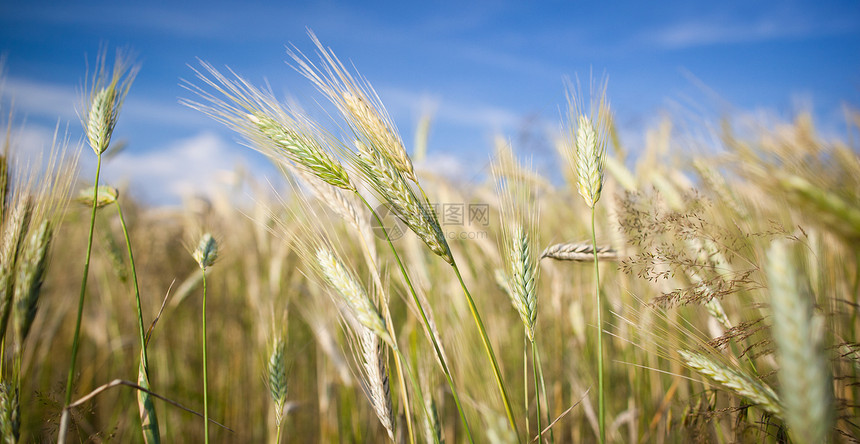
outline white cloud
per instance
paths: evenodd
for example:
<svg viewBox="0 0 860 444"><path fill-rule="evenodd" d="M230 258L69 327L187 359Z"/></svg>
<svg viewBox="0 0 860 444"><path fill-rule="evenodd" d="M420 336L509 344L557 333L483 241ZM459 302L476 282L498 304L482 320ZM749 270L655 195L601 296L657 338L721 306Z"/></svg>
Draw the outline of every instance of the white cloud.
<svg viewBox="0 0 860 444"><path fill-rule="evenodd" d="M16 114L26 115L35 115L53 118L60 118L66 120L78 120L76 111L81 105L81 96L75 88L64 85L36 82L12 77L5 79L4 85L0 90L0 100L4 105L9 104Z"/></svg>
<svg viewBox="0 0 860 444"><path fill-rule="evenodd" d="M236 186L236 172L239 167L255 161L248 152L242 150L212 133L204 132L186 139L179 140L164 148L140 153L123 152L103 167L106 182L116 184L121 182L129 184L132 194L150 203L162 205L175 205L181 203L183 199L195 196L213 196L217 193Z"/></svg>

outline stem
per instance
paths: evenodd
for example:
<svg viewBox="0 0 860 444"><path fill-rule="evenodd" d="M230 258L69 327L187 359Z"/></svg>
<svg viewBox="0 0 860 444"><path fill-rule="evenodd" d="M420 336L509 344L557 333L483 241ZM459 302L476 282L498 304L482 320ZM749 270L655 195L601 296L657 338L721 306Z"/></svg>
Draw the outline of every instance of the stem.
<svg viewBox="0 0 860 444"><path fill-rule="evenodd" d="M538 364L538 373L540 381L541 389L544 395L544 399L546 400L546 411L547 423L549 428L550 436L550 442L554 443L554 435L553 430L551 427L551 412L547 393L544 381L544 377L542 369L542 362L540 353L536 343L535 344L535 352Z"/></svg>
<svg viewBox="0 0 860 444"><path fill-rule="evenodd" d="M412 385L416 388L416 394L418 397L418 401L422 407L423 411L425 415L429 416L429 413L427 409L426 404L424 400L423 393L408 363L400 350L396 345L396 343L392 343L392 350L397 354L404 365L404 367ZM440 444L438 437L434 434L434 441L436 444Z"/></svg>
<svg viewBox="0 0 860 444"><path fill-rule="evenodd" d="M207 367L207 351L206 328L206 281L205 268L201 268L202 272L203 299L202 306L202 337L203 359L203 374L204 396L204 422L205 426L204 431L204 439L205 443L209 444L209 433L208 424L209 420L208 409L208 390Z"/></svg>
<svg viewBox="0 0 860 444"><path fill-rule="evenodd" d="M542 436L541 417L540 394L538 376L537 368L538 362L535 343L534 341L531 342L532 354L532 362L534 382L535 388L536 406L536 410L538 437L538 442L541 443L543 442Z"/></svg>
<svg viewBox="0 0 860 444"><path fill-rule="evenodd" d="M128 257L133 279L133 283L137 307L138 323L141 347L141 360L148 375L148 359L146 351L145 330L142 314L142 307L138 281L134 259L128 231L119 202L117 200L116 205L121 226L127 247Z"/></svg>
<svg viewBox="0 0 860 444"><path fill-rule="evenodd" d="M501 373L497 361L484 326L476 307L475 303L464 282L458 267L455 261L451 264L467 299L472 316L479 331L485 351L489 358L493 366L493 370L498 388L502 396L508 420L516 436L520 436L516 424L507 392L501 376Z"/></svg>
<svg viewBox="0 0 860 444"><path fill-rule="evenodd" d="M142 379L140 373L138 379L138 383L148 389L150 388L147 346L145 336L145 328L142 315L142 307L137 273L131 245L130 238L119 201L116 201L116 205L121 226L125 240L133 281L138 319L138 323L141 347L140 358L140 366L142 369ZM157 418L154 407L148 393L139 390L137 393L139 404L142 431L146 442L150 438L154 438L155 442L159 442L159 435Z"/></svg>
<svg viewBox="0 0 860 444"><path fill-rule="evenodd" d="M605 414L604 391L604 377L603 348L602 313L601 315L602 308L600 298L599 270L595 229L595 211L593 207L591 209L591 229L594 259L595 287L595 293L597 309L598 339L598 406L599 428L599 443L605 443Z"/></svg>
<svg viewBox="0 0 860 444"><path fill-rule="evenodd" d="M531 436L530 427L530 419L528 414L529 410L528 378L528 335L523 335L523 375L524 403L524 408L526 412L526 436L527 438Z"/></svg>
<svg viewBox="0 0 860 444"><path fill-rule="evenodd" d="M276 429L276 439L275 443L278 444L280 444L280 439L282 427L281 429L281 420L282 419L278 418L278 423Z"/></svg>
<svg viewBox="0 0 860 444"><path fill-rule="evenodd" d="M382 230L386 240L389 245L392 252L403 277L409 289L432 343L435 352L452 393L456 406L469 438L469 442L474 444L474 442L470 428L464 412L449 368L438 344L423 307L418 298L417 294L405 268L378 214L362 195L357 192L355 193L368 208Z"/></svg>
<svg viewBox="0 0 860 444"><path fill-rule="evenodd" d="M84 268L80 292L76 323L73 339L72 352L70 366L67 381L64 406L68 406L71 403L74 373L79 345L79 338L85 297L87 284L88 272L90 263L94 230L98 199L98 185L99 181L102 157L98 154L93 195L93 203L87 245ZM62 414L58 440L61 444L65 442L69 417L68 409L64 409Z"/></svg>

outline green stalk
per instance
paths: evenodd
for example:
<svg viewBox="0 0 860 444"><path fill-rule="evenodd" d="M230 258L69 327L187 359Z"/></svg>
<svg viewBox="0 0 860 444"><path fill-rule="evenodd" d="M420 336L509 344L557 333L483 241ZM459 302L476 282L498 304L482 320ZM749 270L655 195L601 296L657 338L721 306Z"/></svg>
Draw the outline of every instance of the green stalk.
<svg viewBox="0 0 860 444"><path fill-rule="evenodd" d="M138 384L145 388L150 390L149 379L149 373L145 327L143 321L139 287L129 233L125 222L119 201L116 201L116 206L126 244L133 281L138 319L139 334L141 346ZM160 443L160 435L156 412L150 395L142 391L137 391L142 431L145 443Z"/></svg>
<svg viewBox="0 0 860 444"><path fill-rule="evenodd" d="M547 408L546 414L547 424L551 424L551 409L550 409L548 397L544 381L544 376L543 374L541 356L539 350L535 342L535 352L538 363L538 373L540 381L541 389L543 393L546 400ZM552 428L549 429L550 435L550 442L554 443L554 434Z"/></svg>
<svg viewBox="0 0 860 444"><path fill-rule="evenodd" d="M392 349L403 363L404 367L412 385L415 387L415 392L418 397L418 401L422 407L424 414L429 416L424 398L423 393L407 361L402 353L396 343L392 343ZM440 444L439 439L434 435L434 440L435 444Z"/></svg>
<svg viewBox="0 0 860 444"><path fill-rule="evenodd" d="M96 213L98 206L98 185L99 181L102 157L98 154L93 195L93 203L87 245L84 268L81 287L79 297L79 301L75 329L73 337L72 354L67 380L64 406L71 405L73 379L79 345L79 338L87 284L88 272L90 263L94 230ZM62 444L65 439L69 418L68 410L64 409L62 414L59 435L59 442Z"/></svg>
<svg viewBox="0 0 860 444"><path fill-rule="evenodd" d="M469 438L469 442L474 444L474 442L470 428L461 404L457 390L454 383L453 378L439 346L422 305L418 299L417 294L405 268L383 224L381 219L371 205L366 201L362 195L356 192L356 194L368 208L382 230L386 240L389 245L392 252L403 277L409 289L414 302L417 307L425 327L430 334L429 335L437 357L441 365L447 381L452 393L456 406Z"/></svg>
<svg viewBox="0 0 860 444"><path fill-rule="evenodd" d="M493 370L498 388L502 396L505 407L508 420L516 436L519 436L519 434L513 414L507 391L503 382L497 361L484 326L474 301L464 282L458 267L454 260L451 264L460 283L462 289L467 299L471 313L481 336L483 346L493 366Z"/></svg>
<svg viewBox="0 0 860 444"><path fill-rule="evenodd" d="M595 227L595 211L593 207L591 209L591 230L593 246L594 260L595 286L595 293L597 309L598 337L598 406L599 428L599 441L601 444L605 442L605 414L604 391L604 372L603 355L602 308L600 298L600 290L598 260Z"/></svg>
<svg viewBox="0 0 860 444"><path fill-rule="evenodd" d="M523 375L524 403L524 408L526 412L525 418L526 420L526 436L531 437L530 426L530 419L528 414L529 410L528 378L528 339L527 335L523 335Z"/></svg>
<svg viewBox="0 0 860 444"><path fill-rule="evenodd" d="M203 374L204 396L204 442L208 444L209 442L209 431L208 427L209 423L208 406L208 390L207 367L207 351L206 328L206 282L205 267L201 267L202 277L203 296L202 307L202 338L203 360Z"/></svg>
<svg viewBox="0 0 860 444"><path fill-rule="evenodd" d="M531 341L532 355L532 362L534 382L535 387L536 407L537 426L538 434L538 442L541 443L543 442L542 434L541 419L540 392L539 387L538 374L537 370L538 362L536 350L535 341Z"/></svg>

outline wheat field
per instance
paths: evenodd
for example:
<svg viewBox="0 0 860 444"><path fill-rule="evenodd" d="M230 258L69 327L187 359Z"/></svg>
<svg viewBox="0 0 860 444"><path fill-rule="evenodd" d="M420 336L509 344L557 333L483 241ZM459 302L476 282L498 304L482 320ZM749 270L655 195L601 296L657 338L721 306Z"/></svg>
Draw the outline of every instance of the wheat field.
<svg viewBox="0 0 860 444"><path fill-rule="evenodd" d="M0 426L5 442L560 442L853 442L858 440L860 265L860 148L850 136L860 130L860 112L846 111L847 135L840 140L818 134L808 113L780 123L725 119L701 124L711 144L699 143L667 119L641 136L646 148L633 153L620 137L611 108L611 85L567 86L567 106L558 122L556 171L538 171L518 148L500 137L492 148L492 166L469 185L427 168L426 139L405 142L368 81L350 69L311 35L317 51L306 55L293 48L290 62L333 108L336 122L317 121L231 71L200 63L190 75L183 104L222 122L284 172L283 190L250 174L243 177L254 197L240 202L226 193L171 209L149 207L98 179L99 171L77 171L78 156L96 156L99 169L110 169L111 136L139 66L120 55L89 73L82 116L86 140L79 145L57 136L50 157L38 165L16 161L22 149L10 132L0 153L0 334L4 345L0 371Z"/></svg>

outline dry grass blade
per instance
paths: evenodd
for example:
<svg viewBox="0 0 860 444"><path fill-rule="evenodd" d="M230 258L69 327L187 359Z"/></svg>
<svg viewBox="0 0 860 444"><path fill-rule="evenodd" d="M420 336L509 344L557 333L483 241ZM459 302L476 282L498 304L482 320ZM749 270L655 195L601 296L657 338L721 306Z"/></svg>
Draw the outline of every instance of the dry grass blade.
<svg viewBox="0 0 860 444"><path fill-rule="evenodd" d="M546 258L563 261L594 262L594 250L593 245L589 242L580 242L578 243L562 243L549 246L541 254L541 259ZM618 260L618 255L616 251L609 246L598 246L597 251L597 256L599 261L607 260L612 261Z"/></svg>

